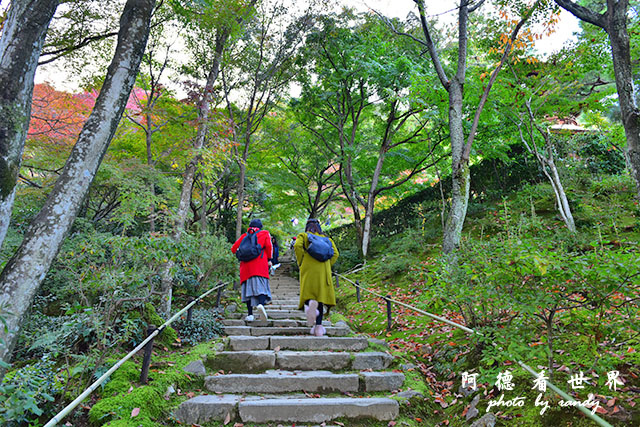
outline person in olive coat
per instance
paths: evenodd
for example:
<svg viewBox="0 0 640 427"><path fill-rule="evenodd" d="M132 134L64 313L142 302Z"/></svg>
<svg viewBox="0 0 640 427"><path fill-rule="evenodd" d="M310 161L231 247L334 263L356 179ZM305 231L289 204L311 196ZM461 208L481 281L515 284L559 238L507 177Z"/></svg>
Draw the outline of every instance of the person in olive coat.
<svg viewBox="0 0 640 427"><path fill-rule="evenodd" d="M308 326L314 325L311 330L311 334L319 337L324 335L326 331L322 323L324 305L332 306L336 305L335 296L335 291L331 271L331 267L336 261L339 255L338 249L332 239L329 239L333 247L334 254L329 260L322 262L312 257L307 251L309 244L308 232L320 236L325 236L317 219L308 219L304 231L297 236L294 247L296 257L300 272L300 292L299 309L304 308L307 315Z"/></svg>

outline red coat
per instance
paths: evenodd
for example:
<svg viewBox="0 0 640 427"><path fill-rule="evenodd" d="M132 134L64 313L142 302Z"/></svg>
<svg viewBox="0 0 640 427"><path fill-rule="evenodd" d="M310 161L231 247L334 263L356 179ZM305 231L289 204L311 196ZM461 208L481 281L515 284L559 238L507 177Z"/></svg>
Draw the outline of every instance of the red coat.
<svg viewBox="0 0 640 427"><path fill-rule="evenodd" d="M240 281L241 283L254 276L260 276L269 278L269 269L268 260L272 258L273 252L270 233L264 229L257 232L257 243L261 245L263 249L263 251L260 256L250 261L245 262L241 261L240 264ZM232 246L231 251L235 254L241 242L247 233L244 233Z"/></svg>

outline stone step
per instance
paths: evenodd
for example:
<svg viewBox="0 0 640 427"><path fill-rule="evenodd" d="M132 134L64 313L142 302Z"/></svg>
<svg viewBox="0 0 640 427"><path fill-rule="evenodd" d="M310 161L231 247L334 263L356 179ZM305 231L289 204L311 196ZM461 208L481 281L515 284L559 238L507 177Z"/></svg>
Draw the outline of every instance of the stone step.
<svg viewBox="0 0 640 427"><path fill-rule="evenodd" d="M306 315L302 311L296 310L284 310L270 309L267 305L266 309L267 315L270 320L298 319L306 319ZM244 319L247 315L246 311L242 312L229 313L226 317L229 319ZM255 310L254 313L255 316Z"/></svg>
<svg viewBox="0 0 640 427"><path fill-rule="evenodd" d="M207 356L204 365L213 371L221 371L236 373L254 373L263 372L270 369L297 370L329 370L333 371L344 370L353 370L358 371L368 369L380 370L385 369L389 366L393 358L386 353L378 352L357 353L322 351L286 351L259 350L255 351L224 351Z"/></svg>
<svg viewBox="0 0 640 427"><path fill-rule="evenodd" d="M300 391L318 393L351 392L358 392L360 384L360 378L358 374L335 374L329 371L285 371L276 370L258 374L236 374L209 376L205 378L205 388L210 391L221 393L287 393Z"/></svg>
<svg viewBox="0 0 640 427"><path fill-rule="evenodd" d="M275 327L263 326L259 327L245 326L225 326L224 330L227 336L265 336L270 335L310 335L311 328L306 326L302 327L298 326L294 327ZM330 327L325 327L327 336L345 336L351 333L351 329L344 327Z"/></svg>
<svg viewBox="0 0 640 427"><path fill-rule="evenodd" d="M203 424L209 422L226 420L227 416L232 420L240 418L244 422L263 423L277 421L294 423L300 427L300 422L309 423L323 423L338 418L365 418L381 420L392 420L398 416L398 403L392 399L378 398L308 398L297 395L291 397L285 396L274 398L264 398L260 396L222 395L217 394L196 396L180 404L174 413L176 420L184 424Z"/></svg>
<svg viewBox="0 0 640 427"><path fill-rule="evenodd" d="M212 421L219 420L225 420L229 414L232 419L237 417L237 405L241 397L238 395L200 395L192 398L180 404L173 414L178 422L189 425L196 424L201 424Z"/></svg>
<svg viewBox="0 0 640 427"><path fill-rule="evenodd" d="M342 351L360 351L365 350L368 346L368 339L365 337L326 337L298 336L294 337L280 336L230 336L227 340L227 347L233 351L262 350L270 349L289 350L305 350L317 351L321 350Z"/></svg>
<svg viewBox="0 0 640 427"><path fill-rule="evenodd" d="M270 319L306 319L306 316L304 312L300 310L288 310L270 309L267 305L266 309L267 315Z"/></svg>
<svg viewBox="0 0 640 427"><path fill-rule="evenodd" d="M247 322L243 319L227 319L222 321L225 326L259 326L282 327L299 327L306 326L306 320L284 319L280 320L258 321ZM322 323L324 327L332 326L331 321L324 320Z"/></svg>
<svg viewBox="0 0 640 427"><path fill-rule="evenodd" d="M282 421L283 422L303 422L322 423L339 418L368 418L383 421L392 420L398 416L399 406L397 402L391 399L381 398L323 398L313 399L307 398L305 399L269 399L254 401L244 401L239 403L238 408L239 415L242 422L250 422L261 423Z"/></svg>
<svg viewBox="0 0 640 427"><path fill-rule="evenodd" d="M298 305L296 304L269 304L264 308L268 309L277 310L281 310L298 311Z"/></svg>

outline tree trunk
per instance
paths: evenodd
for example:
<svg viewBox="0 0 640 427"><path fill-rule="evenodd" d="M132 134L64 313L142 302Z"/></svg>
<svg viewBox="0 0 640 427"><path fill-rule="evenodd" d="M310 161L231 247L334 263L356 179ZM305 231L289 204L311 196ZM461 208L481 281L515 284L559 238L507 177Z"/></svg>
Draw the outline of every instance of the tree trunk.
<svg viewBox="0 0 640 427"><path fill-rule="evenodd" d="M9 226L15 194L15 186L17 181L30 119L34 77L47 29L60 0L16 0L11 2L8 16L3 24L0 42L0 246L1 246Z"/></svg>
<svg viewBox="0 0 640 427"><path fill-rule="evenodd" d="M120 19L120 27L117 46L103 85L94 107L82 130L62 172L42 209L29 226L21 245L0 276L0 305L13 314L6 319L8 330L0 329L0 339L6 343L0 350L1 360L8 361L17 339L20 325L31 304L36 293L74 220L119 123L137 74L148 36L150 20L155 0L128 0Z"/></svg>
<svg viewBox="0 0 640 427"><path fill-rule="evenodd" d="M574 218L573 218L569 203L553 159L546 163L549 169L549 173L545 172L545 173L550 180L556 197L556 200L560 214L567 227L572 233L576 233L576 228Z"/></svg>
<svg viewBox="0 0 640 427"><path fill-rule="evenodd" d="M246 163L248 156L248 149L249 145L248 141L245 141L245 146L242 157L238 163L239 167L239 174L237 190L237 194L238 202L236 216L236 240L242 235L242 226L243 208L245 193L244 189L245 185L246 175Z"/></svg>
<svg viewBox="0 0 640 427"><path fill-rule="evenodd" d="M204 146L207 134L211 100L214 84L218 76L223 50L229 35L229 30L225 28L216 38L215 53L211 69L208 75L198 113L198 127L196 137L193 144L194 151L199 152ZM186 219L189 211L194 181L200 156L196 156L190 160L185 169L178 208L175 215L174 227L172 238L176 241L180 240L185 228ZM161 279L161 301L157 311L159 315L167 319L171 311L173 279L171 273L174 263L170 261L162 268Z"/></svg>
<svg viewBox="0 0 640 427"><path fill-rule="evenodd" d="M152 118L151 113L147 110L146 117L146 125L145 129L146 145L147 165L151 167L154 166L152 151L152 137L153 133L152 128ZM156 228L155 225L155 204L153 200L155 197L155 184L152 182L149 187L150 192L152 196L152 201L150 208L149 220L150 224L150 233L154 233ZM153 94L153 90L151 93Z"/></svg>
<svg viewBox="0 0 640 427"><path fill-rule="evenodd" d="M626 24L627 14L627 5L620 5L627 2L619 2L618 6L608 5L608 21L607 30L611 44L615 78L621 113L627 144L627 151L632 175L636 183L636 196L640 201L640 110L636 102L636 92L634 84L632 67L630 57L630 42Z"/></svg>
<svg viewBox="0 0 640 427"><path fill-rule="evenodd" d="M607 0L607 9L605 13L601 14L570 0L553 0L559 5L578 18L601 28L608 34L611 47L616 85L624 130L627 142L627 155L632 175L636 182L636 196L640 201L640 111L636 102L636 91L633 81L633 73L630 55L630 41L627 26L629 0Z"/></svg>
<svg viewBox="0 0 640 427"><path fill-rule="evenodd" d="M455 76L449 86L449 125L452 156L452 185L450 210L445 225L443 240L443 253L451 253L457 249L460 242L469 199L470 177L469 161L464 159L463 152L465 144L462 112L463 90L463 82L459 82Z"/></svg>
<svg viewBox="0 0 640 427"><path fill-rule="evenodd" d="M202 201L200 219L200 223L201 235L204 237L207 233L207 203L208 187L203 178L202 185Z"/></svg>
<svg viewBox="0 0 640 427"><path fill-rule="evenodd" d="M381 147L369 190L365 209L364 222L362 234L362 246L361 246L363 257L366 259L368 252L368 248L371 238L372 219L375 205L375 200L380 176L383 166L387 149L387 144L385 140Z"/></svg>

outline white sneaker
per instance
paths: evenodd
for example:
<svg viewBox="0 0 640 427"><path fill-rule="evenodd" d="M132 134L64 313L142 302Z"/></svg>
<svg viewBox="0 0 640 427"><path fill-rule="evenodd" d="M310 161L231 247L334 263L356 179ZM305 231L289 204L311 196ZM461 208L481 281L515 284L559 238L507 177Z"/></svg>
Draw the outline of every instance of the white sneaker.
<svg viewBox="0 0 640 427"><path fill-rule="evenodd" d="M259 304L256 308L257 311L261 320L266 321L268 321L268 317L265 309L263 305L261 304Z"/></svg>
<svg viewBox="0 0 640 427"><path fill-rule="evenodd" d="M310 330L310 334L315 336L315 332L316 326L313 326Z"/></svg>
<svg viewBox="0 0 640 427"><path fill-rule="evenodd" d="M245 317L245 321L248 322L253 322L255 319L253 315L248 315Z"/></svg>

